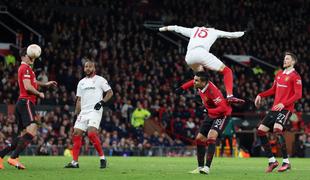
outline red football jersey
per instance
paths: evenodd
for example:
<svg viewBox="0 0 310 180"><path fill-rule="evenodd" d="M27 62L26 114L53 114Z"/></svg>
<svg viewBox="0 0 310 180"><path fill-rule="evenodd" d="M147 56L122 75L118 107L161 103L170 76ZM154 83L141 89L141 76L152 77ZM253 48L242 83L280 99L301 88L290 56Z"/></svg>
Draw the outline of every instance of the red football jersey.
<svg viewBox="0 0 310 180"><path fill-rule="evenodd" d="M203 102L205 107L208 111L208 115L212 118L216 118L224 116L228 116L231 115L232 111L232 109L230 105L228 103L219 89L218 89L210 80L208 84L204 89L200 90L199 89L199 94Z"/></svg>
<svg viewBox="0 0 310 180"><path fill-rule="evenodd" d="M24 79L28 79L31 81L31 85L36 89L38 88L38 86L36 82L36 77L34 72L31 67L27 64L23 62L22 62L18 70L18 82L20 91L19 98L20 99L27 99L31 101L34 105L36 102L36 95L32 94L27 92L24 86L23 81Z"/></svg>
<svg viewBox="0 0 310 180"><path fill-rule="evenodd" d="M280 71L276 74L275 79L271 88L259 94L261 97L265 97L273 95L275 95L274 103L271 109L272 110L274 110L274 106L280 103L281 103L285 106L284 109L293 112L294 108L294 105L295 101L296 101L302 97L302 83L300 75L294 70L296 69L292 69L288 71Z"/></svg>

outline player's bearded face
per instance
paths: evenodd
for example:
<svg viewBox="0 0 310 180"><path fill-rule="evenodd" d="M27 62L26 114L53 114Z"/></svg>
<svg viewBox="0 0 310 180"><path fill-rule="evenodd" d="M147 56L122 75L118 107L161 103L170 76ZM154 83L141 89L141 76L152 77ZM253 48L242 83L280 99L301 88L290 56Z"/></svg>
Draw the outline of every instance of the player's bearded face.
<svg viewBox="0 0 310 180"><path fill-rule="evenodd" d="M86 76L90 76L94 74L95 72L95 67L93 63L91 63L87 62L86 64L85 62L84 71L84 72Z"/></svg>
<svg viewBox="0 0 310 180"><path fill-rule="evenodd" d="M284 57L283 68L287 68L288 67L293 66L294 63L292 57L289 55L287 55Z"/></svg>

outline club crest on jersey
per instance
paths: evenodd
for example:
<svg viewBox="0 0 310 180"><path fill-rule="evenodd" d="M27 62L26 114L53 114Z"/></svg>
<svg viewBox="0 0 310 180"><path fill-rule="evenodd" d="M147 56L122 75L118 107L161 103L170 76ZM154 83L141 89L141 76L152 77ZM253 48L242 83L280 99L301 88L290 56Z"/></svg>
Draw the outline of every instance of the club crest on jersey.
<svg viewBox="0 0 310 180"><path fill-rule="evenodd" d="M30 78L30 74L28 69L27 69L24 75L24 77L29 78Z"/></svg>
<svg viewBox="0 0 310 180"><path fill-rule="evenodd" d="M287 77L286 76L285 81L288 81L289 79L289 77Z"/></svg>
<svg viewBox="0 0 310 180"><path fill-rule="evenodd" d="M216 104L220 103L220 102L223 100L219 97L216 98L212 101Z"/></svg>

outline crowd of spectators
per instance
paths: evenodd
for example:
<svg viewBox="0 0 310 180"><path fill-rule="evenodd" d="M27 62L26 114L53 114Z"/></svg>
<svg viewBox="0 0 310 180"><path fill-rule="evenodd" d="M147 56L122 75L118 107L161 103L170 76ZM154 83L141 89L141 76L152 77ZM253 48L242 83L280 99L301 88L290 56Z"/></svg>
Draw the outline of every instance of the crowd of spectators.
<svg viewBox="0 0 310 180"><path fill-rule="evenodd" d="M130 149L134 147L171 146L175 145L182 146L189 139L193 138L204 115L200 108L194 101L195 93L193 89L183 96L177 96L173 91L180 83L193 77L193 73L187 66L184 60L184 53L180 53L176 47L158 36L154 32L142 27L145 20L161 21L165 24L175 24L190 27L199 25L210 24L216 28L228 31L244 30L249 27L254 30L247 33L244 37L237 39L221 39L214 44L210 51L231 67L234 73L234 95L252 101L258 93L270 87L273 80L273 70L267 69L260 74L253 73L252 69L235 64L223 58L223 54L233 54L252 55L281 68L284 52L288 50L297 54L299 61L296 68L302 77L303 83L303 97L296 105L296 110L300 112L310 112L310 91L306 88L310 86L309 63L310 55L306 52L309 43L310 21L304 18L309 16L310 6L307 1L299 0L285 0L280 2L263 0L254 1L246 0L235 1L231 0L208 1L200 0L194 1L188 0L180 1L176 0L112 1L82 0L78 1L36 0L29 2L17 0L3 0L11 12L42 34L44 38L42 57L35 65L38 81L56 80L60 86L55 90L51 89L44 89L46 98L37 100L40 105L57 105L54 110L41 117L43 124L34 143L56 146L69 146L72 129L72 114L69 110L69 106L74 106L76 85L83 76L83 64L86 56L96 61L96 73L106 78L110 83L114 91L114 100L112 106L105 113L102 120L100 134L104 147L110 147L114 149ZM14 104L18 96L18 87L16 74L19 63L8 65L0 61L0 104ZM157 119L166 129L172 139L167 138L165 133L155 133L151 136L146 134L139 128L133 127L131 123L131 115L138 102L152 113L151 118ZM17 133L17 127L14 122L14 116L0 114L0 146L4 144L4 138ZM210 71L211 79L215 84L223 89L222 75ZM244 107L235 107L235 112L249 112L257 111L252 103L247 103ZM273 101L270 97L260 111L267 110ZM24 45L29 44L35 36L25 36ZM261 64L262 69L266 68Z"/></svg>

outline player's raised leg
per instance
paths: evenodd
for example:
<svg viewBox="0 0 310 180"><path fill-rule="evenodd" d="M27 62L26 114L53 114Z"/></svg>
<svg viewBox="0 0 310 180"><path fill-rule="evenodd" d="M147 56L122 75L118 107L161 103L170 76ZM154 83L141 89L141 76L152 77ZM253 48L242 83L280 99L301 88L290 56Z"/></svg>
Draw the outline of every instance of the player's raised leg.
<svg viewBox="0 0 310 180"><path fill-rule="evenodd" d="M241 99L237 98L233 96L233 74L231 69L225 65L223 64L218 71L223 75L224 84L226 89L227 98L228 102L233 103L238 103L236 104L244 103L245 101Z"/></svg>

